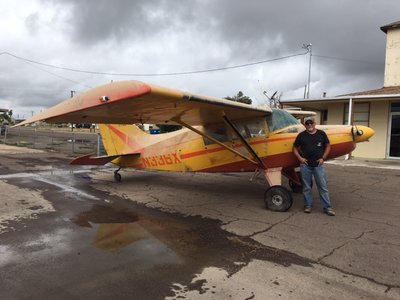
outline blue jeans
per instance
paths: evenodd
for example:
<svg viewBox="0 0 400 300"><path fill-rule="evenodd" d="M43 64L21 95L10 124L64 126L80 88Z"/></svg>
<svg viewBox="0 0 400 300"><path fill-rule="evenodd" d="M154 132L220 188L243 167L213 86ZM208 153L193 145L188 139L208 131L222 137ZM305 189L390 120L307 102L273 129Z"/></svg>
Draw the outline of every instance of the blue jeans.
<svg viewBox="0 0 400 300"><path fill-rule="evenodd" d="M327 178L325 168L324 166L311 167L305 164L300 164L301 179L302 183L302 188L305 206L312 207L313 203L312 189L311 187L312 179L313 175L318 189L321 203L323 204L324 209L331 208L331 205L327 185Z"/></svg>

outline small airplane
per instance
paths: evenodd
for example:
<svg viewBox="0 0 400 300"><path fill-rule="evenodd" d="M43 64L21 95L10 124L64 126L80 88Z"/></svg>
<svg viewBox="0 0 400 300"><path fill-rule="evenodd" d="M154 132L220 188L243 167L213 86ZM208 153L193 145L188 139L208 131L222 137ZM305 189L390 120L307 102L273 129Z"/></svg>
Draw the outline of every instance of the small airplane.
<svg viewBox="0 0 400 300"><path fill-rule="evenodd" d="M224 99L199 95L137 81L120 81L103 85L64 101L35 116L17 125L19 126L39 121L54 123L99 123L100 132L107 155L98 157L87 155L74 159L70 164L77 165L103 165L110 162L120 167L114 173L115 181L121 181L120 168L128 168L186 172L254 172L253 178L259 174L263 174L269 186L264 195L264 200L268 209L275 211L286 211L292 206L293 200L291 191L282 185L282 175L289 179L289 185L294 192L301 191L301 182L296 169L300 164L292 152L295 136L306 128L290 113L283 109L272 109L268 107L257 107ZM374 134L374 130L365 126L337 125L323 125L318 127L326 132L332 145L328 160L351 153L355 148L356 143L366 141ZM151 135L140 129L135 123L180 125L185 128L173 132ZM305 114L297 112L301 117Z"/></svg>

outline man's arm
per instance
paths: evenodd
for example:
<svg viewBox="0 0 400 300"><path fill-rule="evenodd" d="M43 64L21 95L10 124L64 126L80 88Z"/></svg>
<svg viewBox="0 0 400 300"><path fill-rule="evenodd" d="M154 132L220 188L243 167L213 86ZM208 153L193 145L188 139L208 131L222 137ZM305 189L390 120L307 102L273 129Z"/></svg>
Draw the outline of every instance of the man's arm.
<svg viewBox="0 0 400 300"><path fill-rule="evenodd" d="M300 163L307 164L307 159L306 159L303 157L301 155L297 147L295 145L293 148L293 152L299 161Z"/></svg>
<svg viewBox="0 0 400 300"><path fill-rule="evenodd" d="M331 145L329 144L330 143L326 144L324 152L322 156L323 157L318 160L318 164L319 166L322 165L327 158L329 154L331 149Z"/></svg>

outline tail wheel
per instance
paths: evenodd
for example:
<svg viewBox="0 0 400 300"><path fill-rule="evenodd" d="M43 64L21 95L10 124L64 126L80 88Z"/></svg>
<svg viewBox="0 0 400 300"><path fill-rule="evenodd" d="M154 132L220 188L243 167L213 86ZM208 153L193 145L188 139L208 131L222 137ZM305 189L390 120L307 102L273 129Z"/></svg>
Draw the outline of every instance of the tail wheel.
<svg viewBox="0 0 400 300"><path fill-rule="evenodd" d="M116 172L114 172L114 178L116 182L121 182L122 181L122 177L120 173Z"/></svg>
<svg viewBox="0 0 400 300"><path fill-rule="evenodd" d="M286 211L291 207L293 203L293 199L290 191L284 187L282 186L277 185L271 187L265 192L264 199L267 209L269 209L273 211L277 211L282 212Z"/></svg>

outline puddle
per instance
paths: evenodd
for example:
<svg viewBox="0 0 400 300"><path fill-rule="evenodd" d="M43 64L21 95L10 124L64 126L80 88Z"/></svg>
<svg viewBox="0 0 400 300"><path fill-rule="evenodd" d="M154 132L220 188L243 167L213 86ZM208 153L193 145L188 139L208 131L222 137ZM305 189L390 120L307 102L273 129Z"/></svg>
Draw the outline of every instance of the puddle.
<svg viewBox="0 0 400 300"><path fill-rule="evenodd" d="M169 229L162 226L160 221L152 220L143 216L141 218L135 211L124 208L116 208L111 206L101 205L93 205L91 210L82 212L76 217L70 220L75 224L82 227L91 228L93 233L93 237L90 244L100 250L111 253L124 253L133 256L142 262L142 269L146 264L148 269L159 264L181 264L184 260L166 244L163 237L164 231Z"/></svg>

